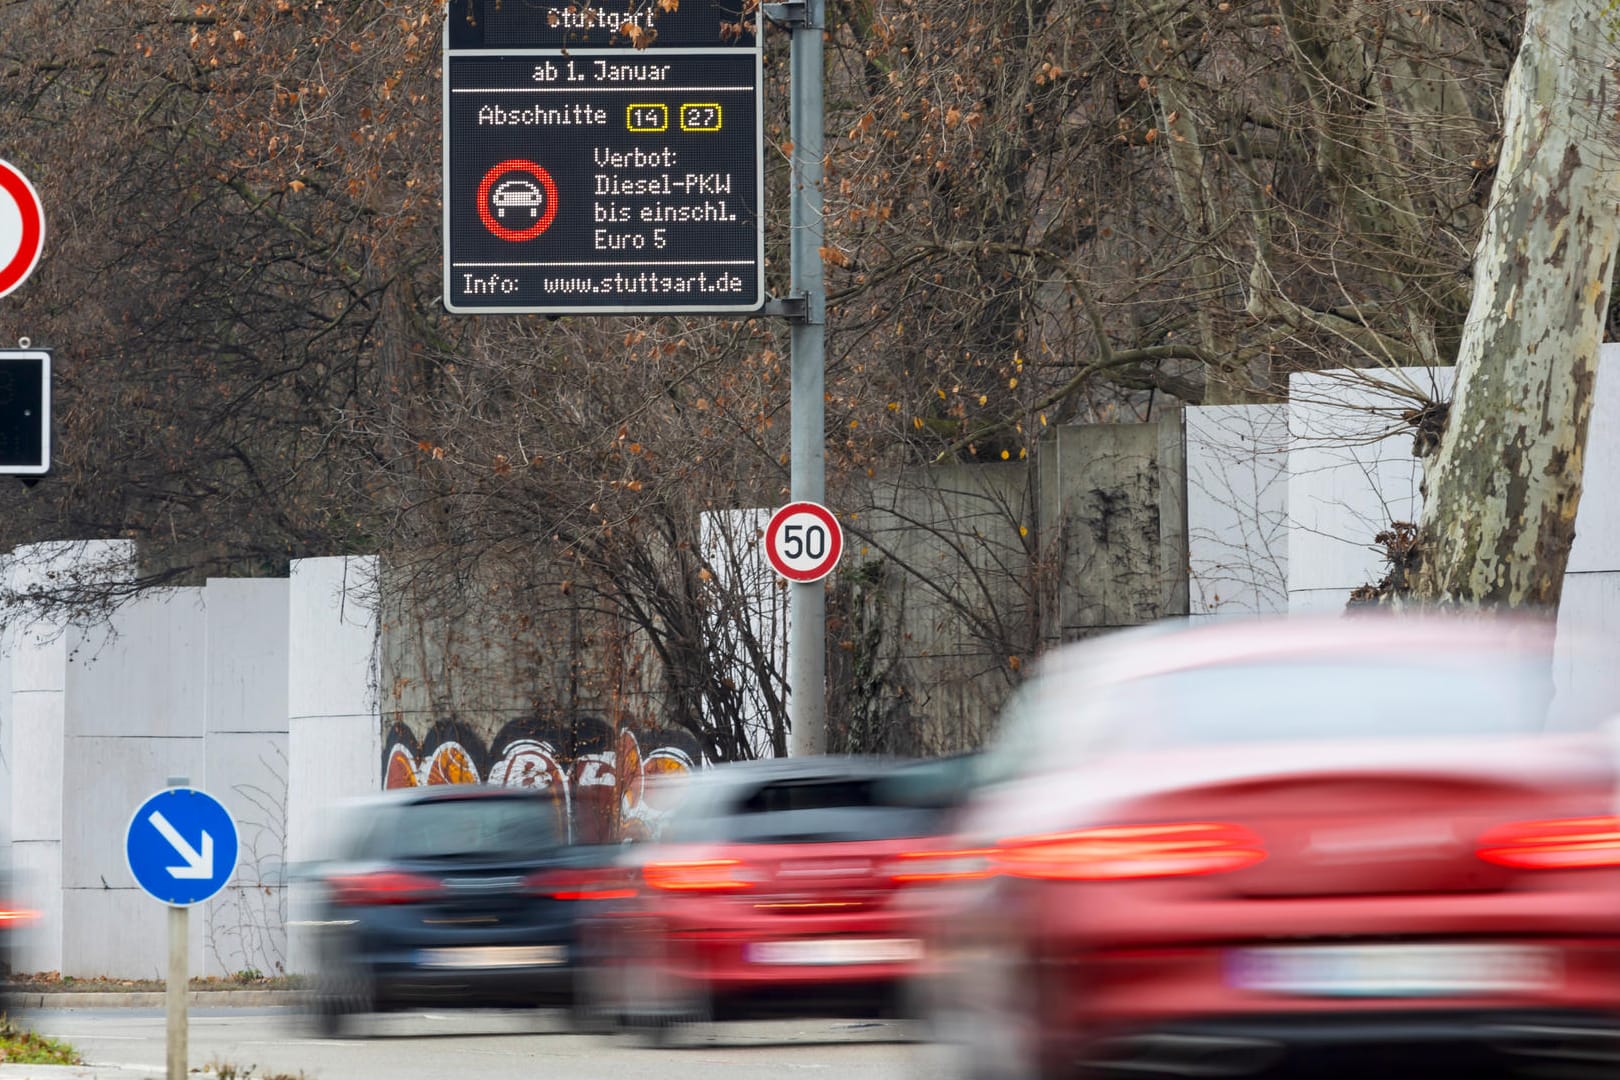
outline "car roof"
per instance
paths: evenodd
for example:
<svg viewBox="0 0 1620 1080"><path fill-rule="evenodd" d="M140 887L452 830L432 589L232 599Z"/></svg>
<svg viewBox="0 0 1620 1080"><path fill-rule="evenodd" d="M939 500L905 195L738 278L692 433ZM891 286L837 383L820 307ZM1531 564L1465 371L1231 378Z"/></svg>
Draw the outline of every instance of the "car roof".
<svg viewBox="0 0 1620 1080"><path fill-rule="evenodd" d="M549 789L508 787L479 784L437 784L391 789L345 800L345 807L361 809L377 809L389 807L477 799L537 799L551 802L557 797Z"/></svg>
<svg viewBox="0 0 1620 1080"><path fill-rule="evenodd" d="M1046 673L1083 668L1100 681L1119 682L1220 664L1257 663L1360 654L1400 654L1450 656L1478 651L1551 654L1555 639L1555 623L1532 613L1492 614L1406 613L1378 611L1345 615L1295 615L1236 618L1170 620L1061 646L1043 656L1036 670Z"/></svg>
<svg viewBox="0 0 1620 1080"><path fill-rule="evenodd" d="M702 771L701 778L720 784L753 784L783 779L833 779L851 777L867 777L886 774L902 763L903 759L861 755L809 755L798 757L759 759L718 764Z"/></svg>

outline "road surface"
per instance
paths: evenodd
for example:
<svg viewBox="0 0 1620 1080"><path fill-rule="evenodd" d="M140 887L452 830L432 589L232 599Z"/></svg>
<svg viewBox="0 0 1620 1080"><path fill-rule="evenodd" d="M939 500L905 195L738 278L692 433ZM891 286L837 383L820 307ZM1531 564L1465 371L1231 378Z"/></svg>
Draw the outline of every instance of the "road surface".
<svg viewBox="0 0 1620 1080"><path fill-rule="evenodd" d="M308 1080L535 1080L761 1080L818 1075L838 1080L902 1080L914 1071L908 1065L914 1050L901 1026L890 1023L839 1021L779 1021L724 1024L673 1049L644 1048L633 1043L569 1034L558 1014L498 1012L396 1014L371 1019L356 1038L330 1039L313 1036L305 1016L291 1010L194 1009L189 1020L190 1064L194 1069L226 1064L241 1072L251 1066L255 1076L302 1075ZM19 1018L37 1031L69 1042L91 1064L123 1067L129 1076L162 1074L165 1057L163 1011L136 1009L30 1011Z"/></svg>

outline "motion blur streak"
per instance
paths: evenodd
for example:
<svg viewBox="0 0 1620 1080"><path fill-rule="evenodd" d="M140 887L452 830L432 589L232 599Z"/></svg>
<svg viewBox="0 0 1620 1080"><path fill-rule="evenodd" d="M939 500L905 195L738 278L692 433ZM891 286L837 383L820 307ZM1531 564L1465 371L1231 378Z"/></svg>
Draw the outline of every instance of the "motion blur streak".
<svg viewBox="0 0 1620 1080"><path fill-rule="evenodd" d="M1008 841L997 849L993 858L1000 869L1013 876L1059 880L1106 880L1207 874L1242 869L1266 858L1260 839L1250 830L1231 824L1191 823L1097 828L1046 836L1026 837Z"/></svg>
<svg viewBox="0 0 1620 1080"><path fill-rule="evenodd" d="M712 859L711 860L667 861L649 863L643 869L643 878L650 887L668 891L700 892L737 891L748 889L752 883L738 876L737 868L742 865L739 859Z"/></svg>
<svg viewBox="0 0 1620 1080"><path fill-rule="evenodd" d="M1620 818L1613 816L1527 822L1495 828L1481 837L1478 854L1485 861L1503 866L1526 869L1570 869L1620 866Z"/></svg>

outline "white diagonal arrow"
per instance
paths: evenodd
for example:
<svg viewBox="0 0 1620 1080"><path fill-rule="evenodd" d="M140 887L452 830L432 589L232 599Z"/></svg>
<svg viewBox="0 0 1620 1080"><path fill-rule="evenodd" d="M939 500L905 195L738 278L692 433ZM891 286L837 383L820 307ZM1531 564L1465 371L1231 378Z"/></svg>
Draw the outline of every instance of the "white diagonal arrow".
<svg viewBox="0 0 1620 1080"><path fill-rule="evenodd" d="M169 874L177 879L210 879L213 875L213 838L206 830L201 833L201 853L194 849L158 810L149 815L149 821L172 846L187 865L167 868Z"/></svg>

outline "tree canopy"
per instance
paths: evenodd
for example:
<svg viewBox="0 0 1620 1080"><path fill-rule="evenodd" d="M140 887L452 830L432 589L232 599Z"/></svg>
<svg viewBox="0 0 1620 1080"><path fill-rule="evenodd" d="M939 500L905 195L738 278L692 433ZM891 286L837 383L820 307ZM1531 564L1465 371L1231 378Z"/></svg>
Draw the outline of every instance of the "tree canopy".
<svg viewBox="0 0 1620 1080"><path fill-rule="evenodd" d="M38 487L0 489L4 546L53 537L138 537L148 583L277 569L305 554L380 553L422 604L451 613L473 593L514 621L584 616L644 632L675 716L721 757L747 754L726 666L704 648L703 622L728 604L697 541L704 511L780 503L787 489L787 329L767 318L454 318L439 303L441 0L354 4L313 0L8 0L0 24L0 120L5 156L26 170L44 195L51 226L42 271L0 306L0 332L54 348L59 368L57 473ZM1523 5L1506 0L1236 0L1180 5L1147 0L832 0L826 42L829 497L859 513L870 481L897 468L946 460L1021 460L1049 424L1143 418L1181 403L1279 400L1292 370L1451 363L1463 338L1485 208L1502 150L1502 93L1524 26ZM786 292L787 34L766 31L768 259L773 291ZM1414 389L1408 420L1426 423L1434 404Z"/></svg>

